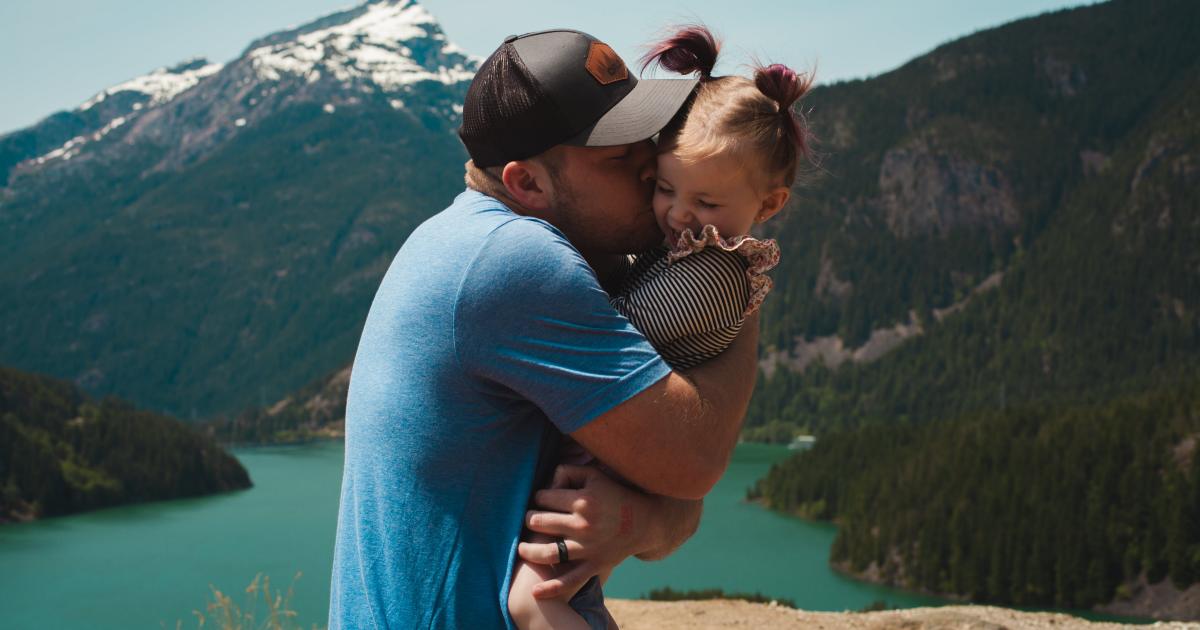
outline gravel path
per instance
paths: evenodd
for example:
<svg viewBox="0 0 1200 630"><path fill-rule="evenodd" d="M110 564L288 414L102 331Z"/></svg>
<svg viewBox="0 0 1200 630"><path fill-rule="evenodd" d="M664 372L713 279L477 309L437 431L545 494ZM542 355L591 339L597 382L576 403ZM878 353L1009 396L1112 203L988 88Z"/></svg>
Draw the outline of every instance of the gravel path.
<svg viewBox="0 0 1200 630"><path fill-rule="evenodd" d="M1149 626L1136 626L1115 623L1097 623L1058 613L1027 613L1004 608L981 606L954 606L910 609L864 613L832 613L795 610L784 607L730 600L659 602L636 600L607 600L607 604L622 630L661 630L745 628L769 628L830 630L851 629L874 630L991 630L1052 628L1056 630L1078 629L1083 630L1130 630L1136 627L1145 627L1166 630L1200 630L1200 622L1160 622Z"/></svg>

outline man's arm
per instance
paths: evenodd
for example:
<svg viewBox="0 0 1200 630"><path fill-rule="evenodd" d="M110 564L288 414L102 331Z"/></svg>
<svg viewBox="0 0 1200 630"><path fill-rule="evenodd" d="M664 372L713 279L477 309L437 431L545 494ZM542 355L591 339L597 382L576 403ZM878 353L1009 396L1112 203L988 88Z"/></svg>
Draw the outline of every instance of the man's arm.
<svg viewBox="0 0 1200 630"><path fill-rule="evenodd" d="M555 597L564 589L571 590L594 575L606 573L633 554L643 560L657 560L669 555L695 533L701 516L702 502L698 500L684 500L648 494L618 483L594 467L562 465L557 469L551 486L534 494L535 509L526 514L526 524L530 530L564 539L571 564L569 570L533 588L538 599ZM557 544L522 542L517 549L521 559L538 564L551 565L559 562Z"/></svg>
<svg viewBox="0 0 1200 630"><path fill-rule="evenodd" d="M718 356L685 372L676 371L572 433L572 437L619 474L650 493L683 499L701 499L723 474L735 445L754 385L757 372L758 313L748 317L733 344Z"/></svg>
<svg viewBox="0 0 1200 630"><path fill-rule="evenodd" d="M716 357L684 373L671 372L644 337L611 306L592 269L573 247L539 221L512 219L495 228L474 259L457 292L454 323L455 347L461 371L470 378L501 386L539 407L560 430L569 434L617 472L649 492L686 499L702 498L723 472L737 437L756 374L757 321L751 315L730 347Z"/></svg>
<svg viewBox="0 0 1200 630"><path fill-rule="evenodd" d="M703 509L703 500L693 500L677 499L660 495L647 495L653 507L647 522L650 533L646 538L647 549L635 555L639 560L648 561L664 559L673 553L697 531Z"/></svg>

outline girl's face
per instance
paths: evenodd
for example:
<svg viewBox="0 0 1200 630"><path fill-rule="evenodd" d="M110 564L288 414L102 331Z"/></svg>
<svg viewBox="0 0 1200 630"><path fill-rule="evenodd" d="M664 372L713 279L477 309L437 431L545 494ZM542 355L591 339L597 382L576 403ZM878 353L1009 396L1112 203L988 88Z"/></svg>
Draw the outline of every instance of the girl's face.
<svg viewBox="0 0 1200 630"><path fill-rule="evenodd" d="M683 230L690 228L697 237L704 225L713 224L724 238L748 234L753 223L764 221L782 208L789 195L789 188L782 186L760 191L744 164L731 155L718 155L695 163L685 164L672 151L658 155L657 180L653 203L655 215L668 247L675 244Z"/></svg>

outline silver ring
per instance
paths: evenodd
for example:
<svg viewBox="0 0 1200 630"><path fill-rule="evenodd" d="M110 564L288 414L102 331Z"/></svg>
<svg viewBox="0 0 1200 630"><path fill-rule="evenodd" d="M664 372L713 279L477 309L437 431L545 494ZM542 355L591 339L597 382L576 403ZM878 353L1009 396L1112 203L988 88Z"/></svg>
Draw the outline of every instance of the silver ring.
<svg viewBox="0 0 1200 630"><path fill-rule="evenodd" d="M563 538L556 541L558 553L558 560L560 564L565 563L569 561L568 556L568 551Z"/></svg>

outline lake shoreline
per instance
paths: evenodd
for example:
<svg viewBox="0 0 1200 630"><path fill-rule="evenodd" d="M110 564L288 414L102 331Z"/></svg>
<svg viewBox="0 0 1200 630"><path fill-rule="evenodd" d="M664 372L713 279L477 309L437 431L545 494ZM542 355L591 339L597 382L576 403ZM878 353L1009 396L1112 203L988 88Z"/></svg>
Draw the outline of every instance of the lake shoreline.
<svg viewBox="0 0 1200 630"><path fill-rule="evenodd" d="M1167 577L1156 583L1150 585L1144 573L1137 580L1121 585L1132 595L1126 599L1114 599L1104 604L1099 604L1091 608L1090 612L1124 618L1131 623L1176 622L1200 622L1200 584L1194 584L1184 590L1177 589ZM852 579L922 595L935 597L966 604L972 600L961 595L916 589L901 584L895 577L887 578L877 564L873 562L863 571L854 571L847 562L830 562L831 569ZM1001 604L980 604L1018 610ZM902 566L893 576L904 576ZM1048 606L1044 610L1054 609Z"/></svg>
<svg viewBox="0 0 1200 630"><path fill-rule="evenodd" d="M92 507L64 513L40 516L27 508L21 511L0 512L0 528L35 523L47 522L118 509L169 503L186 500L213 497L250 490L255 487L252 478L247 485L194 494L187 494L160 498L136 499Z"/></svg>
<svg viewBox="0 0 1200 630"><path fill-rule="evenodd" d="M1132 595L1127 599L1114 599L1108 603L1095 605L1088 612L1121 618L1128 623L1139 624L1167 621L1180 622L1200 621L1200 584L1194 584L1186 590L1175 588L1168 578L1150 585L1143 574L1138 580L1123 585ZM848 562L838 562L828 561L828 565L833 571L850 579L867 584L878 585L916 595L937 598L968 606L975 606L968 597L954 593L937 592L903 585L895 576L904 576L903 566L892 572L893 578L888 578L875 562L862 571L854 571ZM836 522L813 518L799 511L779 510L772 508L765 497L753 497L745 501L776 513L808 523L838 526ZM999 604L982 603L978 606L992 606L1012 610L1022 610ZM1053 607L1029 607L1033 609L1051 611Z"/></svg>

